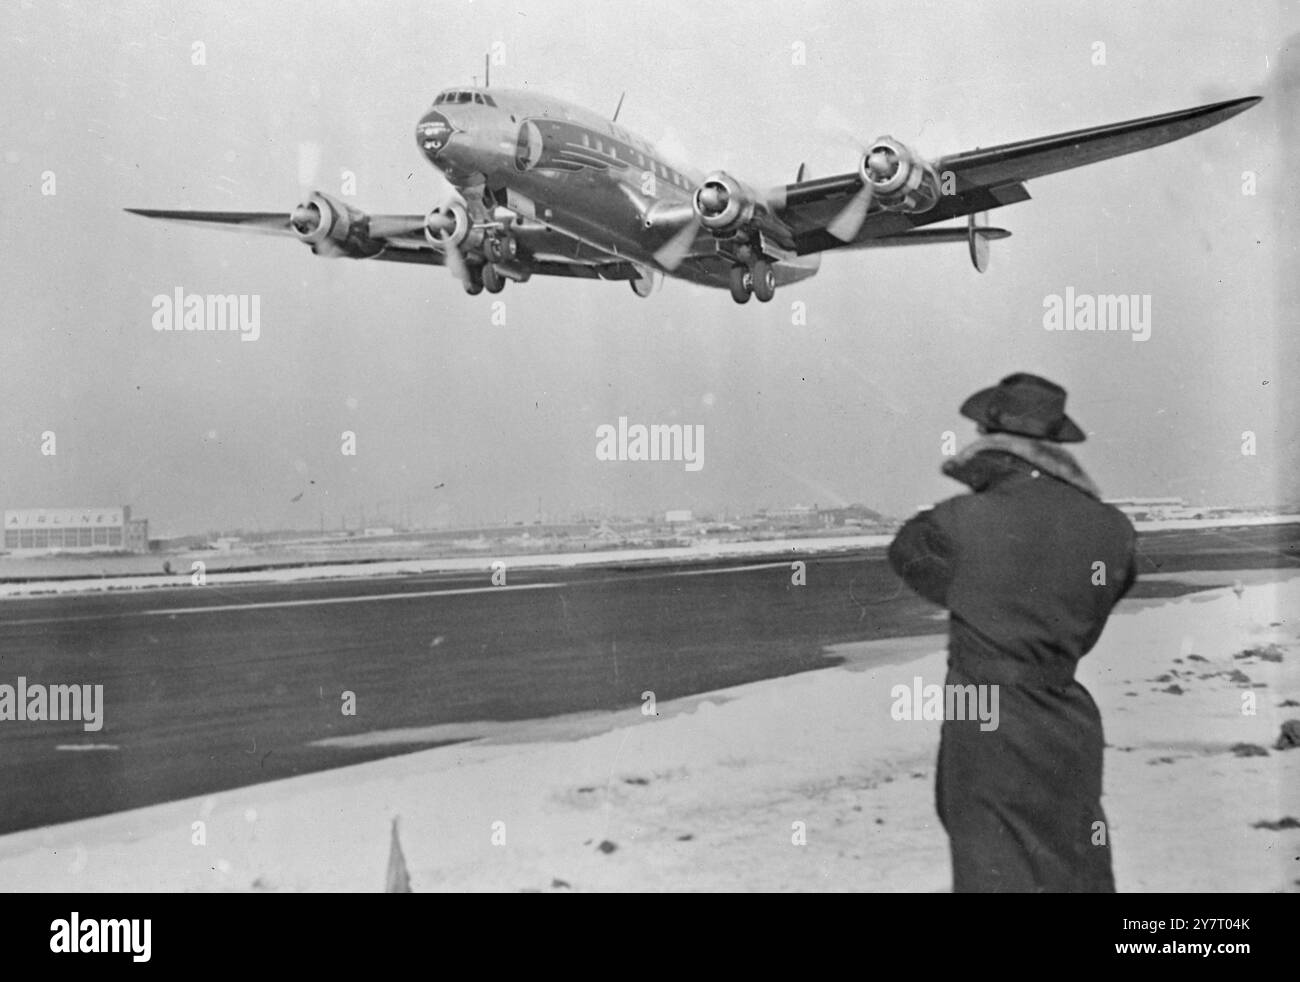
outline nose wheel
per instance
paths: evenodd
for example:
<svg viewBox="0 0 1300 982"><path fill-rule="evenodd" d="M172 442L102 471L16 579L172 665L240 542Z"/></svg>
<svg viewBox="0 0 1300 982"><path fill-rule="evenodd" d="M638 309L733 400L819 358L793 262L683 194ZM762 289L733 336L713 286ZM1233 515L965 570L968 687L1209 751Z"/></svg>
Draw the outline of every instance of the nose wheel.
<svg viewBox="0 0 1300 982"><path fill-rule="evenodd" d="M734 301L739 304L747 303L751 295L764 303L769 302L774 298L776 287L775 275L769 262L759 259L751 267L733 266L729 273L729 290Z"/></svg>

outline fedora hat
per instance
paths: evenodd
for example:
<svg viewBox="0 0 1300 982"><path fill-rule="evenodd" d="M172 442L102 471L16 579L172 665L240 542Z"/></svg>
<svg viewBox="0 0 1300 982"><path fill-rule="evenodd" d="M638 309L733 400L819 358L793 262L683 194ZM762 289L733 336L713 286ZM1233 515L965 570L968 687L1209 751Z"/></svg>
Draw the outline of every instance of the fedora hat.
<svg viewBox="0 0 1300 982"><path fill-rule="evenodd" d="M1017 373L1006 377L996 386L981 390L968 398L960 408L960 413L992 432L1001 432L1064 443L1084 441L1086 434L1064 411L1067 394L1065 389L1044 378L1026 373Z"/></svg>

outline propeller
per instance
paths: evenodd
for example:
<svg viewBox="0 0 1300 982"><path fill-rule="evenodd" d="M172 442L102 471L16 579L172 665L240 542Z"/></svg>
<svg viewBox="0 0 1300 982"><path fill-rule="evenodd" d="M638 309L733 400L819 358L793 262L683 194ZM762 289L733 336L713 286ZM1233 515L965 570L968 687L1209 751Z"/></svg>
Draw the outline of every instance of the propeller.
<svg viewBox="0 0 1300 982"><path fill-rule="evenodd" d="M883 183L895 174L900 164L897 155L890 147L882 145L870 146L860 140L846 119L829 106L825 106L818 115L815 128L839 142L849 145L866 158L866 170ZM863 181L862 186L827 226L827 231L840 241L849 242L856 238L868 216L874 195L872 181Z"/></svg>
<svg viewBox="0 0 1300 982"><path fill-rule="evenodd" d="M300 189L300 202L289 215L289 224L299 235L307 236L317 229L328 219L312 197L321 162L322 152L320 144L313 141L300 141L298 145L298 181ZM325 257L336 257L344 255L345 251L340 244L327 236L312 245L313 254Z"/></svg>
<svg viewBox="0 0 1300 982"><path fill-rule="evenodd" d="M457 198L447 197L424 218L417 227L423 227L429 237L438 241L442 248L445 264L449 271L463 283L470 283L470 272L458 245L449 239L456 229L457 221L449 206L459 203ZM461 205L463 220L468 221Z"/></svg>
<svg viewBox="0 0 1300 982"><path fill-rule="evenodd" d="M445 264L451 273L463 282L468 282L470 274L463 255L458 247L449 241L458 223L450 209L453 204L463 208L459 197L448 192L425 216L392 215L388 216L371 216L369 230L371 236L378 239L395 238L422 232L443 250ZM468 222L468 215L464 214L464 220Z"/></svg>
<svg viewBox="0 0 1300 982"><path fill-rule="evenodd" d="M850 242L857 236L866 220L874 194L874 180L862 180L862 186L850 199L848 203L827 226L827 231L841 241ZM900 163L897 153L888 145L878 145L865 152L866 156L865 168L868 174L883 183L896 174Z"/></svg>
<svg viewBox="0 0 1300 982"><path fill-rule="evenodd" d="M654 253L654 259L665 269L673 271L687 258L703 225L693 203L697 195L701 207L711 213L718 213L724 210L731 201L731 193L725 184L710 182L692 192L692 201L689 218L679 231ZM770 212L777 212L785 206L786 190L784 184L759 193L759 202Z"/></svg>

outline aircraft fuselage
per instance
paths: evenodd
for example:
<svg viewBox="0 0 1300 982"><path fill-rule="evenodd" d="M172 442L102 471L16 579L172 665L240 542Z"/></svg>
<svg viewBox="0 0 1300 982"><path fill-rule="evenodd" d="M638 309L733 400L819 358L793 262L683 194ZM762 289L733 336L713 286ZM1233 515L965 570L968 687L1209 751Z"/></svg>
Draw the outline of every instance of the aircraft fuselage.
<svg viewBox="0 0 1300 982"><path fill-rule="evenodd" d="M615 255L650 270L665 271L654 255L681 226L682 214L690 213L692 194L705 175L671 164L652 144L613 121L576 105L524 91L468 88L444 91L416 125L416 141L425 157L460 190L481 190L489 202L498 202L607 254ZM676 268L671 275L713 286L725 286L732 262L721 249L716 257L704 256ZM782 263L777 265L778 282L790 282L814 274L815 262Z"/></svg>

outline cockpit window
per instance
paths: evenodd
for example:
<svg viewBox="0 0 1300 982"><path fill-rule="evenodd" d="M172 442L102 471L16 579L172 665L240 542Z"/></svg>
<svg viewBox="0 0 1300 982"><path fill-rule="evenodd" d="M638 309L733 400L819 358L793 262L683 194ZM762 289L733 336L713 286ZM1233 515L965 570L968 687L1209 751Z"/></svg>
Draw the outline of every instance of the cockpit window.
<svg viewBox="0 0 1300 982"><path fill-rule="evenodd" d="M483 93L464 91L445 91L438 94L434 100L432 105L449 104L459 104L470 103L496 107L496 103L491 96Z"/></svg>

